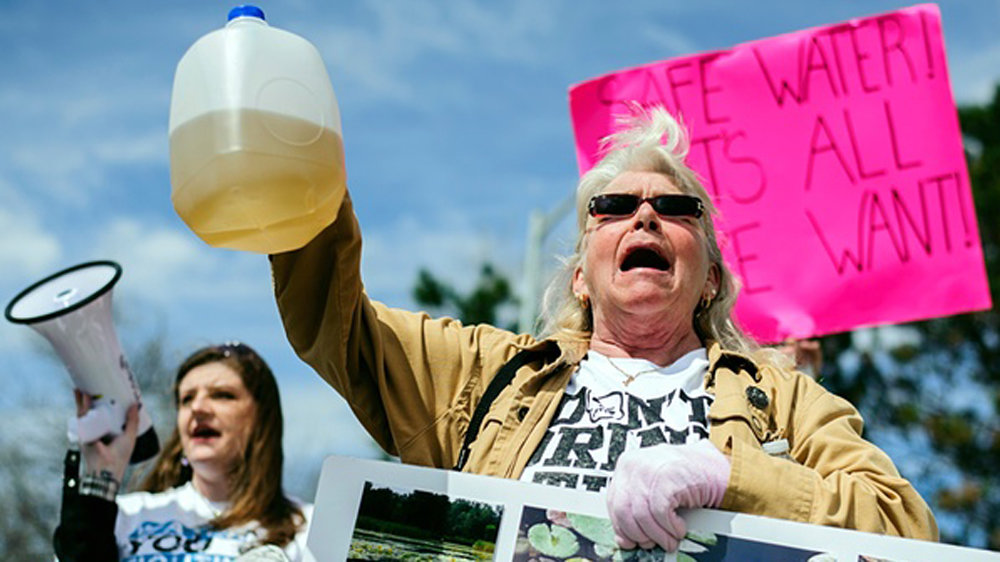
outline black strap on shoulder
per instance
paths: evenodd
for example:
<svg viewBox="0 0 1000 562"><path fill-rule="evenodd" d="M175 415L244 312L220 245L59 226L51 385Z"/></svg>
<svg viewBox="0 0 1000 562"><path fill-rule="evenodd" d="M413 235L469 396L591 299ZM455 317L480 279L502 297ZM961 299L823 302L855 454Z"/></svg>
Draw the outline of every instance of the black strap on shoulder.
<svg viewBox="0 0 1000 562"><path fill-rule="evenodd" d="M457 462L453 470L462 471L468 459L472 443L476 440L481 425L492 404L499 395L511 382L520 368L525 365L539 359L553 359L558 353L558 347L555 343L550 341L546 346L536 349L525 349L519 352L504 364L491 381L476 407L469 424Z"/></svg>
<svg viewBox="0 0 1000 562"><path fill-rule="evenodd" d="M724 367L730 369L735 373L739 373L745 370L755 382L760 382L761 378L758 367L752 360L739 354L735 353L723 352L712 368L712 375L714 376L716 371L720 368Z"/></svg>

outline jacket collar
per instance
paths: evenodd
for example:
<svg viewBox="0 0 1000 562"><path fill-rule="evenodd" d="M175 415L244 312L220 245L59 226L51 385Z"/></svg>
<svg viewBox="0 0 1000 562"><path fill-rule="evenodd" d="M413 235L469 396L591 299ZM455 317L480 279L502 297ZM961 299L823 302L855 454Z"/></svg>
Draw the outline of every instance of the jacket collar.
<svg viewBox="0 0 1000 562"><path fill-rule="evenodd" d="M708 349L709 367L705 380L705 387L709 388L714 385L716 372L721 368L728 370L736 374L740 374L744 372L756 382L761 382L760 368L755 361L747 355L734 351L724 350L719 342L709 339L705 344Z"/></svg>
<svg viewBox="0 0 1000 562"><path fill-rule="evenodd" d="M588 342L572 340L541 340L528 348L540 348L555 343L559 351L558 357L554 358L557 363L575 366L581 362L589 349Z"/></svg>

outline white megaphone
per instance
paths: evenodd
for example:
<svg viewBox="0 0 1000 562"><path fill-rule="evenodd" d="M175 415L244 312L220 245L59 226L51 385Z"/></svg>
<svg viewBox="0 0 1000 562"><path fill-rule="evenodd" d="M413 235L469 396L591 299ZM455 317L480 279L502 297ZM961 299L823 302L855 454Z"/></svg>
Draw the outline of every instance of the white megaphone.
<svg viewBox="0 0 1000 562"><path fill-rule="evenodd" d="M68 370L76 388L94 397L91 410L82 418L70 420L76 423L76 432L81 442L91 442L107 435L116 435L122 432L128 407L134 403L140 403L138 437L130 461L134 463L149 459L159 451L159 443L147 409L142 407L140 392L123 353L111 318L111 290L122 274L121 265L111 261L93 261L67 268L32 285L16 296L6 307L5 316L11 322L30 326L50 342Z"/></svg>

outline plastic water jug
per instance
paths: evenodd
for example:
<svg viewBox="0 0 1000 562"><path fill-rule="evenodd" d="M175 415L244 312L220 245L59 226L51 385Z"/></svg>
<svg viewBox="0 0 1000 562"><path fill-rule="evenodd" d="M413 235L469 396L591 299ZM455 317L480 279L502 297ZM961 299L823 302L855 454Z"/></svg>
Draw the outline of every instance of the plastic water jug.
<svg viewBox="0 0 1000 562"><path fill-rule="evenodd" d="M340 117L335 95L319 51L309 42L296 34L269 26L260 8L240 5L230 11L227 25L196 40L178 63L174 80L169 120L170 164L173 206L178 214L201 239L213 246L271 254L301 248L334 220L345 193L345 176Z"/></svg>

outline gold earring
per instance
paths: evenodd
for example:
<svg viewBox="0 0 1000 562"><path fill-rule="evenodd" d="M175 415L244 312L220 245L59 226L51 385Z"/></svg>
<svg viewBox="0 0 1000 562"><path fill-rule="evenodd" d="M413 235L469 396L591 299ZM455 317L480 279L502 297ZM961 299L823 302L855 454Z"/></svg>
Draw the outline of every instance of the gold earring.
<svg viewBox="0 0 1000 562"><path fill-rule="evenodd" d="M576 297L580 307L585 310L589 308L589 296L581 294L577 294Z"/></svg>
<svg viewBox="0 0 1000 562"><path fill-rule="evenodd" d="M703 313L707 311L711 305L715 296L715 292L713 290L709 295L703 296L699 302L699 313Z"/></svg>

